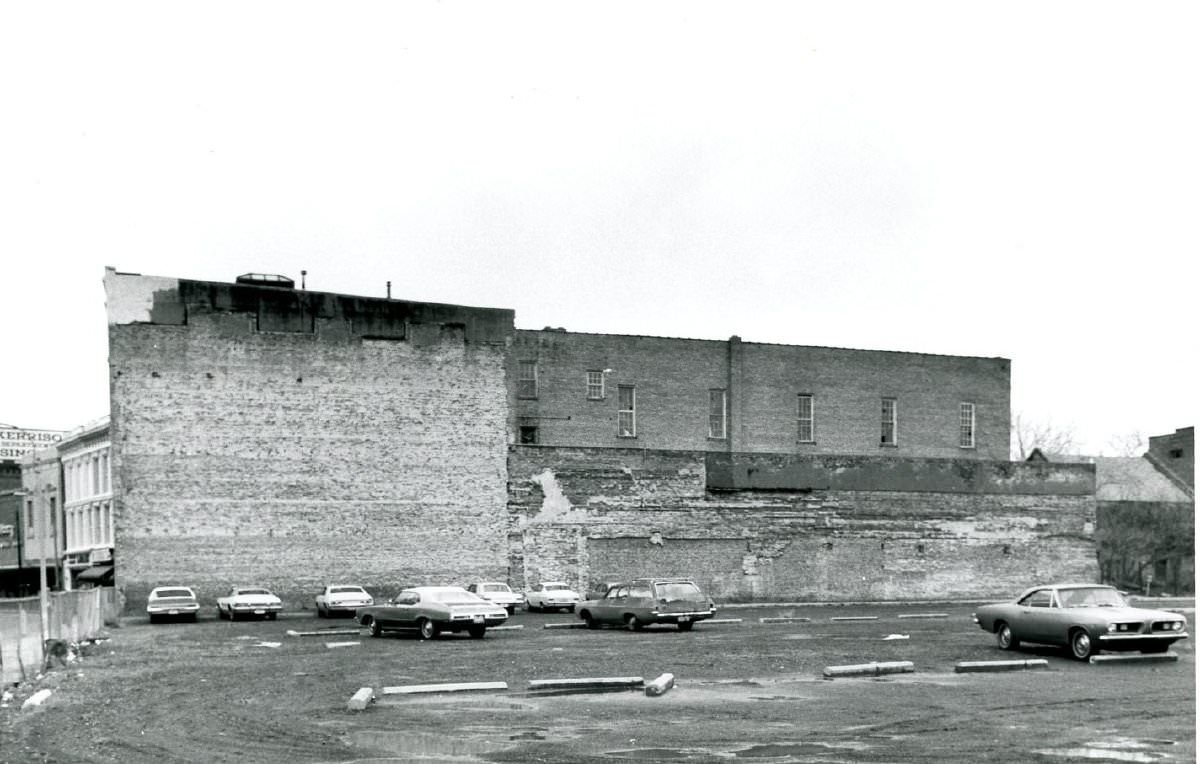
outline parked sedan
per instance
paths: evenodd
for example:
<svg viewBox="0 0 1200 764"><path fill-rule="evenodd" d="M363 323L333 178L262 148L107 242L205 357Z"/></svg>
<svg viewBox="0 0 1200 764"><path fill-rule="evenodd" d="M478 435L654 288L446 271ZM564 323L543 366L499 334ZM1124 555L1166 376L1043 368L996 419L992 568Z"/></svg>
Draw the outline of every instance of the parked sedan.
<svg viewBox="0 0 1200 764"><path fill-rule="evenodd" d="M623 625L632 630L637 631L650 624L674 624L681 631L690 631L696 622L713 617L716 611L715 605L693 581L687 579L645 578L611 586L603 597L582 602L575 608L590 630L605 624Z"/></svg>
<svg viewBox="0 0 1200 764"><path fill-rule="evenodd" d="M226 595L217 599L218 618L227 618L231 621L244 616L256 616L274 620L282 609L282 604L279 598L266 588L258 587L232 587Z"/></svg>
<svg viewBox="0 0 1200 764"><path fill-rule="evenodd" d="M339 614L353 616L358 608L374 604L373 598L363 587L355 585L331 585L326 586L323 592L315 597L315 603L318 617L330 617Z"/></svg>
<svg viewBox="0 0 1200 764"><path fill-rule="evenodd" d="M532 589L526 596L527 607L530 611L541 610L555 610L559 609L574 610L581 598L569 585L563 582L543 582Z"/></svg>
<svg viewBox="0 0 1200 764"><path fill-rule="evenodd" d="M986 605L977 609L972 617L982 630L995 635L1000 650L1014 650L1023 642L1063 645L1069 647L1074 658L1085 660L1100 650L1122 651L1137 650L1146 653L1163 653L1175 641L1188 638L1186 617L1173 612L1132 607L1114 587L1091 584L1040 585L1029 589L1012 602Z"/></svg>
<svg viewBox="0 0 1200 764"><path fill-rule="evenodd" d="M182 618L195 622L200 607L195 593L191 588L182 586L164 586L155 588L149 593L146 609L151 624L156 623L163 619Z"/></svg>
<svg viewBox="0 0 1200 764"><path fill-rule="evenodd" d="M360 608L357 612L357 622L369 629L372 636L378 637L387 630L415 630L421 639L432 639L442 632L466 632L473 638L484 638L486 628L503 624L509 615L506 610L460 587L452 586L428 586L406 589L385 604Z"/></svg>
<svg viewBox="0 0 1200 764"><path fill-rule="evenodd" d="M467 585L466 590L492 603L505 608L509 614L513 613L518 606L525 604L525 598L522 593L513 591L508 584L500 582L478 582Z"/></svg>

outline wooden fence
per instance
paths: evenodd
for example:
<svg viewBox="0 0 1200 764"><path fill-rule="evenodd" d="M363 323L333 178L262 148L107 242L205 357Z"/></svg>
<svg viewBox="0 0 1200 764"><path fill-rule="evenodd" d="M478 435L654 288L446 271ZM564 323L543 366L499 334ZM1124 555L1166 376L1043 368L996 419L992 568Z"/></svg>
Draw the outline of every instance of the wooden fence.
<svg viewBox="0 0 1200 764"><path fill-rule="evenodd" d="M44 646L42 641L41 610L38 596L14 599L0 599L0 687L30 679L43 671L44 657ZM106 621L116 618L118 604L116 592L111 586L62 592L50 592L48 600L48 637L74 643L97 636L102 632Z"/></svg>

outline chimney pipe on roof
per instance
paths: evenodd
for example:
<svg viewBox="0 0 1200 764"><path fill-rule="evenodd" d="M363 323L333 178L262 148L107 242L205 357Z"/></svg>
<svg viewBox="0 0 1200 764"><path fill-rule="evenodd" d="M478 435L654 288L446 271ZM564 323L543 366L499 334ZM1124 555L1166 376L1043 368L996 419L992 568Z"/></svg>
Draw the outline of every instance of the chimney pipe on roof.
<svg viewBox="0 0 1200 764"><path fill-rule="evenodd" d="M307 271L302 269L301 272L302 280L301 287L303 291L305 288L305 279L307 272Z"/></svg>
<svg viewBox="0 0 1200 764"><path fill-rule="evenodd" d="M391 284L392 282L390 280L386 282L387 294L387 299L391 300Z"/></svg>

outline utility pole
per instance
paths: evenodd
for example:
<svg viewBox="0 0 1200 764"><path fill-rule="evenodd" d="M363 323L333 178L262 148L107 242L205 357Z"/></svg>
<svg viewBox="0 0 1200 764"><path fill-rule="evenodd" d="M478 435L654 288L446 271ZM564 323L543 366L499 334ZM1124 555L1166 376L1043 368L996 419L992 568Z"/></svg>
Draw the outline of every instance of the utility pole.
<svg viewBox="0 0 1200 764"><path fill-rule="evenodd" d="M33 505L39 510L40 518L38 535L40 543L39 568L39 599L41 619L41 637L43 647L49 638L49 598L47 580L46 558L49 536L48 509L40 499L44 498L44 491L39 488Z"/></svg>

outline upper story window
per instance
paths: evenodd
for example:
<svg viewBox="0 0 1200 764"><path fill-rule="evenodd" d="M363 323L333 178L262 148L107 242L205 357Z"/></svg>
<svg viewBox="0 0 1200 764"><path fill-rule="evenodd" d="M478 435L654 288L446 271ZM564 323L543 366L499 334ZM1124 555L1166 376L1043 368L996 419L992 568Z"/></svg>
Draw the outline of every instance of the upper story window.
<svg viewBox="0 0 1200 764"><path fill-rule="evenodd" d="M959 446L962 448L975 448L975 404L970 402L961 402L959 411L960 415L959 422Z"/></svg>
<svg viewBox="0 0 1200 764"><path fill-rule="evenodd" d="M592 400L602 400L605 396L604 373L601 371L588 371L586 377L587 399Z"/></svg>
<svg viewBox="0 0 1200 764"><path fill-rule="evenodd" d="M635 387L620 385L618 389L618 437L636 437L636 394Z"/></svg>
<svg viewBox="0 0 1200 764"><path fill-rule="evenodd" d="M538 397L538 386L537 365L536 361L518 361L518 368L517 395L520 398L528 398L530 399Z"/></svg>
<svg viewBox="0 0 1200 764"><path fill-rule="evenodd" d="M710 389L709 394L709 416L708 437L715 439L725 439L727 427L727 400L726 389Z"/></svg>
<svg viewBox="0 0 1200 764"><path fill-rule="evenodd" d="M881 398L881 437L880 442L881 446L897 446L898 407L896 398Z"/></svg>
<svg viewBox="0 0 1200 764"><path fill-rule="evenodd" d="M803 443L815 443L814 397L810 394L799 394L798 398L797 417L798 428L797 432L799 441Z"/></svg>
<svg viewBox="0 0 1200 764"><path fill-rule="evenodd" d="M538 444L538 426L519 426L519 444Z"/></svg>

